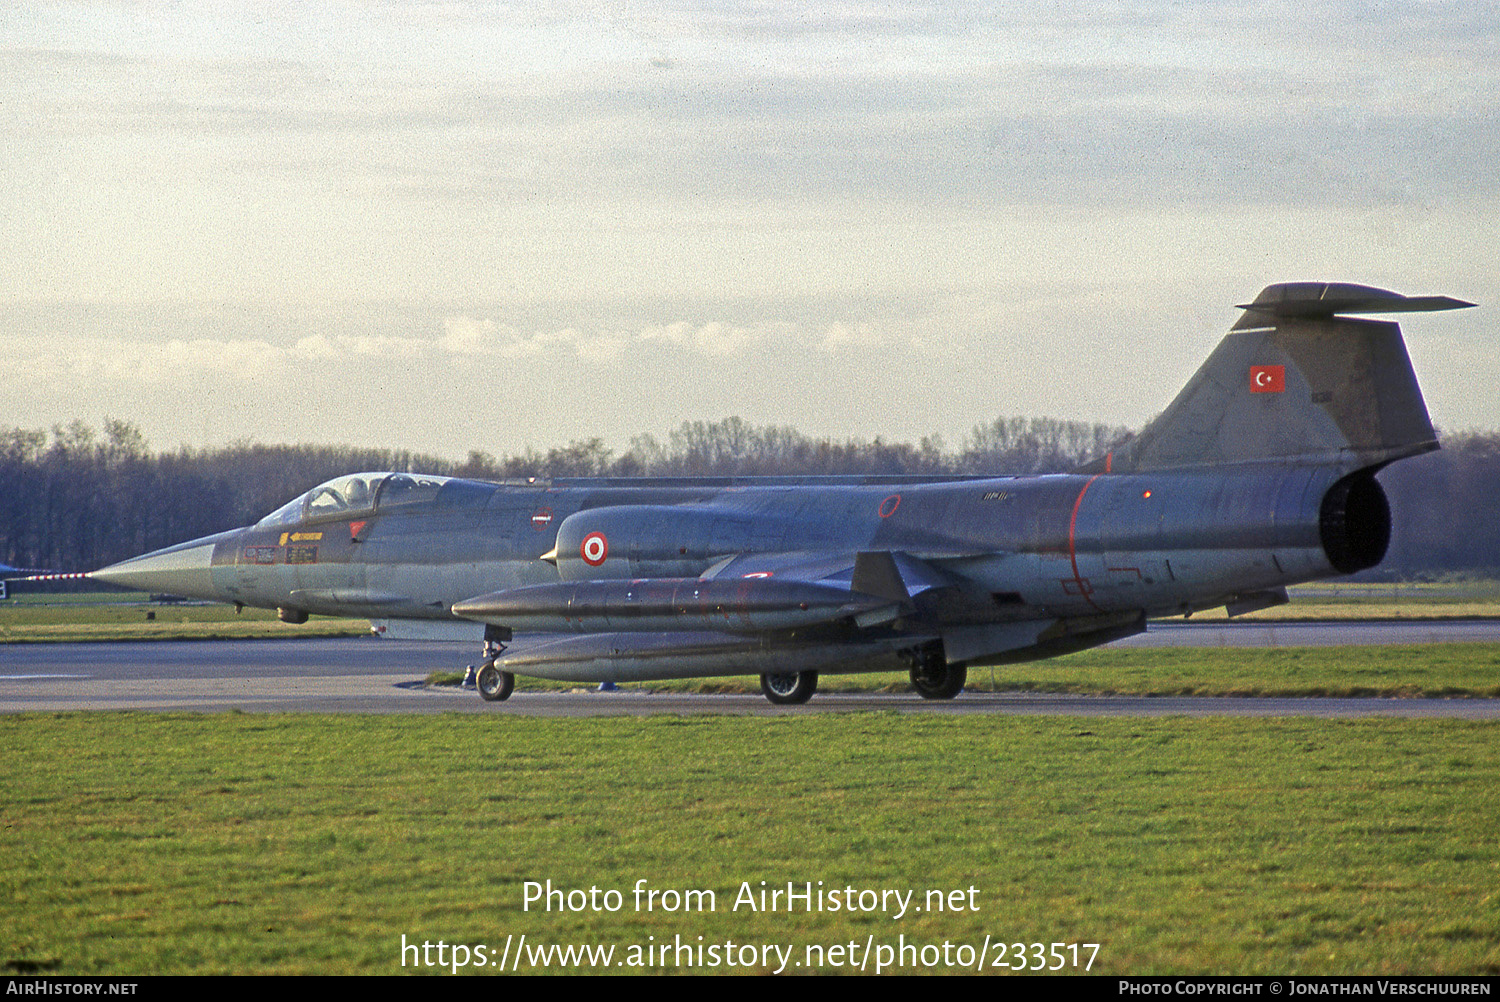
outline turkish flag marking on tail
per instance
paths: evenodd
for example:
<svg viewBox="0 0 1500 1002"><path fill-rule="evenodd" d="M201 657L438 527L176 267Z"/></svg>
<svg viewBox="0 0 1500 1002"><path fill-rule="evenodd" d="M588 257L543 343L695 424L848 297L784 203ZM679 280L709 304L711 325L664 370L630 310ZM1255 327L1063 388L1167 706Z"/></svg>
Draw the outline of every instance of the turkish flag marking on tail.
<svg viewBox="0 0 1500 1002"><path fill-rule="evenodd" d="M1263 366L1251 366L1249 372L1249 388L1251 393L1282 393L1285 389L1285 371L1283 365L1265 365Z"/></svg>

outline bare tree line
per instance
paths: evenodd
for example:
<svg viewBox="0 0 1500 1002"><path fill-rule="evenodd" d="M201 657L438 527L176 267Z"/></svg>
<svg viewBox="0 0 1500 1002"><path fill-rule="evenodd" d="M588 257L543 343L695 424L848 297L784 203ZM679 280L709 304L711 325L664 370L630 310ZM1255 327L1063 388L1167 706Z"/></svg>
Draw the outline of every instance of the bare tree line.
<svg viewBox="0 0 1500 1002"><path fill-rule="evenodd" d="M661 441L649 434L634 436L627 450L617 456L598 438L574 442L543 454L532 451L499 459L484 452L472 451L464 462L446 468L456 475L494 479L537 476L751 476L866 474L905 475L981 473L1014 474L1066 471L1098 455L1130 432L1124 427L1045 418L1002 418L970 430L958 452L948 452L939 436L923 437L916 445L884 441L813 439L788 426L755 426L735 416L718 421L685 422Z"/></svg>
<svg viewBox="0 0 1500 1002"><path fill-rule="evenodd" d="M814 439L786 426L757 426L733 417L718 421L685 422L662 439L642 434L618 455L597 437L550 449L498 457L476 449L460 462L407 450L337 446L274 446L245 442L218 448L152 452L140 430L126 421L107 420L101 432L79 421L44 430L0 429L0 563L83 571L169 544L252 523L290 498L327 479L358 470L416 471L488 479L594 476L739 476L865 474L1025 474L1068 471L1101 454L1130 433L1123 427L1039 417L1003 417L972 429L955 450L933 435L914 444L891 441ZM1377 573L1410 577L1489 572L1500 567L1500 521L1493 515L1500 479L1500 432L1472 432L1450 437L1439 453L1397 464L1381 474L1397 518L1390 555Z"/></svg>

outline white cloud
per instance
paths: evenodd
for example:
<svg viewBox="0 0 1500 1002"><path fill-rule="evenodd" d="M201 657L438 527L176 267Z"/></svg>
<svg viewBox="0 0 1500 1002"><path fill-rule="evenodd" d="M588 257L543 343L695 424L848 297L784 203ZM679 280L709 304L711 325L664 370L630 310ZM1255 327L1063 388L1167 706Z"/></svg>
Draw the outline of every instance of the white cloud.
<svg viewBox="0 0 1500 1002"><path fill-rule="evenodd" d="M871 324L862 322L853 324L841 323L834 323L825 330L818 346L824 351L831 353L847 349L869 347L879 344L882 339Z"/></svg>
<svg viewBox="0 0 1500 1002"><path fill-rule="evenodd" d="M466 316L448 316L443 319L445 333L440 342L443 349L455 355L481 355L491 351L496 340L497 326L493 320L479 320Z"/></svg>
<svg viewBox="0 0 1500 1002"><path fill-rule="evenodd" d="M750 345L765 340L766 330L714 321L700 324L683 321L650 326L640 332L639 339L646 342L669 343L703 355L723 357L735 354Z"/></svg>
<svg viewBox="0 0 1500 1002"><path fill-rule="evenodd" d="M131 337L58 333L44 339L22 334L0 335L0 350L9 361L6 380L57 390L69 384L111 382L123 385L188 385L195 376L212 375L252 383L272 381L330 363L411 364L439 368L487 359L529 359L598 362L665 347L712 359L727 359L758 351L813 346L828 354L878 345L882 340L874 325L864 322L736 324L724 322L652 324L630 331L621 329L589 331L574 327L525 331L489 319L460 314L442 318L442 333L429 338L319 331L279 344L260 338L169 338L155 343Z"/></svg>

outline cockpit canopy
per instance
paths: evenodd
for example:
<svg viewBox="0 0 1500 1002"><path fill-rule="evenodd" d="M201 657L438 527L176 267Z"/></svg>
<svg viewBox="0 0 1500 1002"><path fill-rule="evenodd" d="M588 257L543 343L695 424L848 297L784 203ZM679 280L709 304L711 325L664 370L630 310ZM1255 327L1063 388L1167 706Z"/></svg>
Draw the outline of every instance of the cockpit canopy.
<svg viewBox="0 0 1500 1002"><path fill-rule="evenodd" d="M451 478L416 474L377 472L346 475L325 482L272 512L257 522L257 526L274 526L337 518L347 518L431 500Z"/></svg>

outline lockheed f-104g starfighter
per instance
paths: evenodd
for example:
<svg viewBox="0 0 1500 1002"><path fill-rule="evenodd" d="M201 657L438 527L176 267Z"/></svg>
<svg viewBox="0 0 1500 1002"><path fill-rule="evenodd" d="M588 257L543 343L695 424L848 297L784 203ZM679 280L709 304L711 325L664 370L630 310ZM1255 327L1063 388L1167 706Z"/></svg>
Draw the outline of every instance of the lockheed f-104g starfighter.
<svg viewBox="0 0 1500 1002"><path fill-rule="evenodd" d="M1374 475L1386 465L1439 447L1397 323L1351 317L1472 306L1447 297L1412 297L1350 284L1294 283L1263 289L1170 406L1136 435L1074 473L1042 476L566 479L489 482L402 473L355 473L319 485L256 523L147 554L92 573L103 582L278 610L291 623L315 614L484 624L479 692L490 701L509 697L516 674L593 683L757 673L771 702L798 704L814 694L819 674L904 669L921 696L947 699L962 691L968 669L1052 657L1142 632L1148 620L1222 606L1232 615L1287 602L1286 585L1373 568L1384 556L1391 530L1390 506Z"/></svg>

